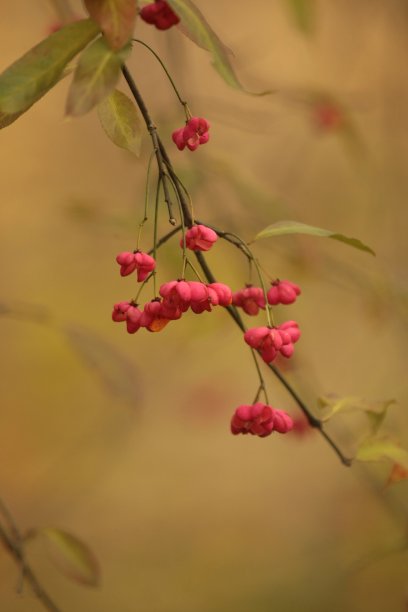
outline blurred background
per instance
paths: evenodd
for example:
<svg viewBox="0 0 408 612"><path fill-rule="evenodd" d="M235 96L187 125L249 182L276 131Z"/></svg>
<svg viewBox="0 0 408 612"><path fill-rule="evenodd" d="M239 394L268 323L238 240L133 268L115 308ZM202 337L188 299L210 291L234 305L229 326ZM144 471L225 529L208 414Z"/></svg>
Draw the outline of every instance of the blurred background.
<svg viewBox="0 0 408 612"><path fill-rule="evenodd" d="M245 612L408 611L407 480L387 486L391 464L343 466L323 439L312 431L262 439L229 435L229 419L237 405L251 402L258 384L250 354L225 311L186 316L158 334L127 335L123 326L111 323L112 304L135 295L134 277L120 278L114 256L133 247L142 210L150 142L146 136L140 160L114 147L101 130L96 112L74 121L63 118L69 78L65 80L17 122L1 133L1 244L2 294L0 298L2 427L0 448L1 494L21 528L56 526L76 535L92 548L102 567L102 585L94 590L67 580L51 564L41 543L33 541L27 551L31 565L62 610L82 612ZM269 274L301 284L302 295L295 305L277 311L277 319L296 318L304 334L292 361L281 364L292 384L316 414L320 395L359 396L371 401L395 399L383 429L408 446L406 366L407 263L406 204L408 193L408 87L405 62L408 50L408 6L405 0L311 1L302 15L290 0L254 0L250 3L227 0L196 1L206 17L233 54L237 72L248 91L274 88L276 94L259 99L228 88L211 67L208 53L196 47L175 28L164 34L139 21L135 32L161 55L195 114L211 122L211 142L194 153L177 151L169 135L183 124L183 113L159 65L144 48L135 46L129 65L184 182L192 194L197 218L251 239L263 226L287 218L358 237L376 251L376 258L329 239L287 236L261 241L254 248ZM51 2L14 0L1 5L2 70L46 35L57 18ZM28 588L16 596L18 569L6 551L0 551L0 608L6 612L35 611L43 609ZM247 266L236 248L218 243L208 257L217 278L237 290L247 281ZM327 429L349 456L367 432L363 418L346 415L332 419ZM175 238L159 253L159 283L179 275L179 248ZM297 407L275 378L265 372L272 404L299 418ZM147 224L142 248L151 248L152 227ZM169 230L164 210L159 232ZM77 15L84 15L81 3L71 3Z"/></svg>

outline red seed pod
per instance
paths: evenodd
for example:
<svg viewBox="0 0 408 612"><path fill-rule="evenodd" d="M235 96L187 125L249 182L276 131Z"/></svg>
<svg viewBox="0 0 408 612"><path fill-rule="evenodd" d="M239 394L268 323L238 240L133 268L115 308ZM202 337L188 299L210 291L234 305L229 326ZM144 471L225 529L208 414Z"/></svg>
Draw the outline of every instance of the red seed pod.
<svg viewBox="0 0 408 612"><path fill-rule="evenodd" d="M145 6L140 10L140 17L147 23L153 25L160 30L165 30L179 23L180 19L174 12L165 0L157 0L153 3Z"/></svg>

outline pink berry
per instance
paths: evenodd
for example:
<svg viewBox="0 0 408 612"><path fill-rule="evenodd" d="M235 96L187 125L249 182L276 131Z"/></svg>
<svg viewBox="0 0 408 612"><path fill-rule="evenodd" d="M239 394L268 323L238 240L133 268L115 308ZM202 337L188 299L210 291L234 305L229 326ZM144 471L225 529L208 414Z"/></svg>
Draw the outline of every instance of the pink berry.
<svg viewBox="0 0 408 612"><path fill-rule="evenodd" d="M197 117L192 117L186 124L185 128L180 128L172 133L172 138L173 140L179 150L183 150L187 146L188 149L192 151L196 150L199 146L209 141L209 135L208 131L210 126L206 119Z"/></svg>
<svg viewBox="0 0 408 612"><path fill-rule="evenodd" d="M203 225L194 225L186 231L185 237L186 247L191 250L196 251L208 251L213 245L217 241L218 237L215 231ZM181 238L180 242L180 246L183 247L183 241Z"/></svg>
<svg viewBox="0 0 408 612"><path fill-rule="evenodd" d="M301 291L300 287L290 281L284 280L277 280L272 283L272 285L267 294L269 304L273 305L282 304L287 305L292 303L296 301L297 296L300 295Z"/></svg>
<svg viewBox="0 0 408 612"><path fill-rule="evenodd" d="M231 432L235 435L242 433L256 435L260 437L265 437L271 434L274 430L280 433L287 433L293 426L293 422L290 416L285 412L259 402L252 405L242 405L237 408L231 420Z"/></svg>
<svg viewBox="0 0 408 612"><path fill-rule="evenodd" d="M165 30L179 23L180 19L174 12L165 0L157 0L153 3L145 6L140 10L140 16L146 23L154 25L158 30Z"/></svg>
<svg viewBox="0 0 408 612"><path fill-rule="evenodd" d="M265 309L265 299L264 294L262 288L250 286L247 287L239 291L234 293L232 297L232 303L236 306L243 308L244 312L250 315L254 316L258 314L260 309Z"/></svg>

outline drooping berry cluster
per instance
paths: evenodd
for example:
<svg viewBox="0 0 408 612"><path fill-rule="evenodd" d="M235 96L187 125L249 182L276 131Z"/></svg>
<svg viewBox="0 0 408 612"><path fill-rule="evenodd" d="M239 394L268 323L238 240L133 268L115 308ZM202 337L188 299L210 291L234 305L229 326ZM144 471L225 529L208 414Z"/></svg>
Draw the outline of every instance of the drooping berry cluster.
<svg viewBox="0 0 408 612"><path fill-rule="evenodd" d="M206 119L198 117L191 117L186 123L185 127L180 128L173 132L172 137L173 140L179 150L183 150L186 146L189 150L194 151L201 145L207 143L209 139L209 131L210 125Z"/></svg>
<svg viewBox="0 0 408 612"><path fill-rule="evenodd" d="M266 404L258 402L252 405L241 405L236 409L231 421L231 431L234 435L241 434L250 434L262 437L268 436L274 431L284 434L291 430L293 426L293 420L287 413L282 410L276 409Z"/></svg>
<svg viewBox="0 0 408 612"><path fill-rule="evenodd" d="M299 339L301 334L298 325L295 321L288 321L275 327L253 327L245 332L244 337L247 344L260 352L262 359L267 363L272 362L276 357L278 353L288 358L291 357L294 351L294 345Z"/></svg>
<svg viewBox="0 0 408 612"><path fill-rule="evenodd" d="M144 6L140 11L140 17L147 23L153 25L160 30L166 30L173 26L178 24L180 20L165 0L155 0L155 2Z"/></svg>
<svg viewBox="0 0 408 612"><path fill-rule="evenodd" d="M164 282L159 289L159 296L148 302L140 309L135 300L118 302L114 306L112 314L113 322L125 322L128 333L132 334L143 328L155 333L163 329L170 321L180 319L182 315L190 309L196 314L200 314L206 311L211 312L214 306L228 307L232 301L232 290L226 285L218 282L206 284L200 281L193 281L180 279ZM137 281L144 282L155 269L156 261L148 254L137 250L133 252L126 251L119 254L116 258L117 263L121 266L120 270L121 276L126 276L137 270ZM208 251L216 241L218 237L215 231L203 225L194 225L185 232L185 237L180 240L180 245L194 251Z"/></svg>
<svg viewBox="0 0 408 612"><path fill-rule="evenodd" d="M257 315L260 309L265 309L265 296L262 288L249 285L238 291L233 294L233 304L238 307L242 308L247 315ZM267 293L267 298L268 304L273 305L281 304L286 305L294 303L297 297L301 292L300 287L290 281L277 279L271 283L271 286Z"/></svg>

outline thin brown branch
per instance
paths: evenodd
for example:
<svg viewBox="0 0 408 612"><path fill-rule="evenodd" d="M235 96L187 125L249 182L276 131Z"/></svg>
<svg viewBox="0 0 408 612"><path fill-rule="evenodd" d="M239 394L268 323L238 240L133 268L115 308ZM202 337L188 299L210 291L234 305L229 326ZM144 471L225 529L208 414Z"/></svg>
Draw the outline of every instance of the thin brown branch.
<svg viewBox="0 0 408 612"><path fill-rule="evenodd" d="M0 498L0 513L7 525L7 530L0 523L0 540L5 548L14 559L21 571L21 579L27 581L35 594L45 609L51 612L61 612L60 608L56 605L42 586L36 575L26 560L22 543L23 539L10 512Z"/></svg>
<svg viewBox="0 0 408 612"><path fill-rule="evenodd" d="M134 81L127 68L123 66L123 73L143 117L148 131L152 136L152 127L153 125L155 137L154 142L154 146L158 145L158 151L156 154L160 173L166 174L166 169L172 181L177 192L181 207L185 225L190 227L193 221L185 195L183 188L173 168L171 161L152 121L149 113L142 97ZM321 421L315 417L311 411L277 367L272 364L266 364L269 368L285 388L305 415L310 425L318 430L345 466L351 466L352 460L346 457L334 441L324 429ZM196 250L195 255L200 266L208 282L211 283L216 282L216 278L209 267L204 254ZM245 326L240 315L234 306L228 306L227 310L229 314L241 330L245 332ZM238 243L230 239L230 234L223 232L223 237L239 247Z"/></svg>

